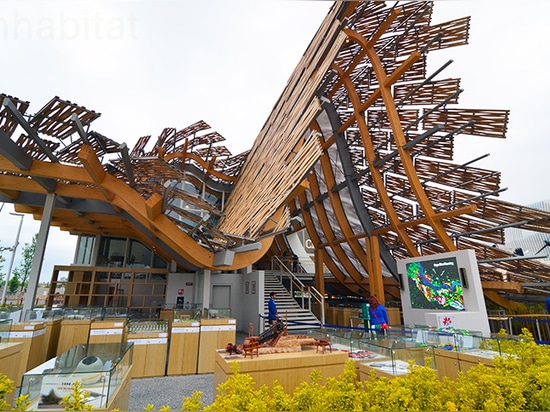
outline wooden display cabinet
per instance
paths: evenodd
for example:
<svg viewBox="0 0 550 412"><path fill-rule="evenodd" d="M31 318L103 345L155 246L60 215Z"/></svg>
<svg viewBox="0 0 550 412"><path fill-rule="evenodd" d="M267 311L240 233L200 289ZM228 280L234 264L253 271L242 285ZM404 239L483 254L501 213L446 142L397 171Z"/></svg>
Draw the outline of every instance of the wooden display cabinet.
<svg viewBox="0 0 550 412"><path fill-rule="evenodd" d="M0 374L5 375L8 379L12 380L17 387L20 385L24 370L22 359L22 351L24 344L20 342L4 342L0 344ZM5 400L9 406L12 404L14 397L14 391L6 395Z"/></svg>
<svg viewBox="0 0 550 412"><path fill-rule="evenodd" d="M128 326L128 342L134 343L132 370L132 378L151 377L165 376L168 344L168 320L159 320L157 321L130 322Z"/></svg>
<svg viewBox="0 0 550 412"><path fill-rule="evenodd" d="M88 340L91 322L91 319L64 319L61 323L61 329L57 348L56 355L60 355L75 346L81 344L87 344Z"/></svg>
<svg viewBox="0 0 550 412"><path fill-rule="evenodd" d="M46 324L45 322L23 322L19 323L15 323L11 326L11 330L9 336L9 342L19 342L23 343L23 347L21 351L21 361L25 372L44 362L46 358L47 347L45 342Z"/></svg>
<svg viewBox="0 0 550 412"><path fill-rule="evenodd" d="M224 349L229 342L235 344L236 338L236 319L222 318L220 319L201 319L200 323L199 356L197 369L197 373L213 373L215 365L215 354L217 349Z"/></svg>
<svg viewBox="0 0 550 412"><path fill-rule="evenodd" d="M62 319L58 318L59 319L52 319L46 320L46 327L45 340L47 348L46 351L46 360L50 359L56 356L57 347L59 343L59 341L61 330L61 325Z"/></svg>
<svg viewBox="0 0 550 412"><path fill-rule="evenodd" d="M251 376L258 389L264 384L271 388L274 381L278 381L287 393L293 393L295 389L303 383L309 381L312 370L319 370L324 381L330 377L337 377L343 373L348 357L347 352L335 350L323 353L317 351L313 347L307 348L303 347L301 352L266 354L261 354L257 357L245 358L241 355L230 355L224 350L216 351L213 357L215 363L214 374L214 386L216 387L233 375L232 365L235 360L239 366L239 373L245 373Z"/></svg>
<svg viewBox="0 0 550 412"><path fill-rule="evenodd" d="M197 365L199 348L200 322L195 321L183 322L179 322L173 321L170 336L170 345L167 368L167 375L178 375L193 374L197 373Z"/></svg>

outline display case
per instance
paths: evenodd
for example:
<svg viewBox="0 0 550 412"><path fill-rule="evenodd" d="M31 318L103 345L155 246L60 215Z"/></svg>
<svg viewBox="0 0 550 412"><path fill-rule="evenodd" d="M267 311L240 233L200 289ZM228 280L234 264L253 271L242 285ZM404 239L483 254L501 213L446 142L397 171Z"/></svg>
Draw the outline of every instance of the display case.
<svg viewBox="0 0 550 412"><path fill-rule="evenodd" d="M51 308L43 309L35 308L31 309L25 311L24 317L24 321L38 320L38 321L42 320L46 320L63 319L63 308Z"/></svg>
<svg viewBox="0 0 550 412"><path fill-rule="evenodd" d="M483 336L480 332L459 330L455 330L446 332L433 330L424 332L425 340L425 344L433 347L435 364L440 378L447 377L453 379L457 379L459 372L465 372L471 367L480 363L490 367L494 366L493 361L496 356L507 356L506 349L511 350L513 345L517 344L517 339L507 338L495 338Z"/></svg>
<svg viewBox="0 0 550 412"><path fill-rule="evenodd" d="M231 309L225 308L210 308L204 310L204 315L203 317L207 319L226 319L231 318Z"/></svg>
<svg viewBox="0 0 550 412"><path fill-rule="evenodd" d="M315 338L323 338L328 340L332 348L349 353L347 357L356 361L361 380L365 378L374 370L378 376L393 376L404 375L409 372L409 363L422 366L427 365L433 366L435 362L432 347L425 345L420 345L404 337L392 337L382 334L374 334L368 331L341 329L320 329L307 331L308 335Z"/></svg>
<svg viewBox="0 0 550 412"><path fill-rule="evenodd" d="M165 374L168 342L168 325L169 323L167 319L160 320L138 321L130 321L128 324L128 342L134 343L134 361L132 371L132 378L163 376Z"/></svg>
<svg viewBox="0 0 550 412"><path fill-rule="evenodd" d="M69 307L63 308L63 316L62 314L64 320L68 320L77 319L75 320L84 319L91 320L102 317L103 307L91 307L85 306L87 307Z"/></svg>
<svg viewBox="0 0 550 412"><path fill-rule="evenodd" d="M236 319L218 317L220 318L203 318L200 322L200 335L199 356L197 364L197 373L213 373L215 364L215 354L218 349L224 349L228 343L236 343Z"/></svg>
<svg viewBox="0 0 550 412"><path fill-rule="evenodd" d="M24 372L24 365L22 361L22 351L24 347L24 344L20 342L9 342L9 335L11 330L12 320L10 319L0 319L0 374L2 374L14 382L19 383ZM8 404L12 403L15 394L12 392L5 395L5 399Z"/></svg>
<svg viewBox="0 0 550 412"><path fill-rule="evenodd" d="M0 343L5 342L6 342L9 337L9 335L13 321L11 319L7 318L5 319L0 319Z"/></svg>
<svg viewBox="0 0 550 412"><path fill-rule="evenodd" d="M200 309L196 320L188 316L185 310L175 310L173 320L171 324L169 352L167 366L167 375L176 375L193 374L197 372L197 363L199 348L200 324Z"/></svg>
<svg viewBox="0 0 550 412"><path fill-rule="evenodd" d="M25 321L44 321L46 324L44 341L46 346L46 355L45 360L55 357L59 341L61 330L61 326L63 311L61 308L40 309L37 308L26 311L24 315Z"/></svg>
<svg viewBox="0 0 550 412"><path fill-rule="evenodd" d="M15 322L19 322L21 320L22 314L22 306L16 305L9 305L1 307L0 308L0 319L10 319Z"/></svg>
<svg viewBox="0 0 550 412"><path fill-rule="evenodd" d="M105 307L104 309L103 307L102 319L129 319L129 309L126 307Z"/></svg>
<svg viewBox="0 0 550 412"><path fill-rule="evenodd" d="M130 321L128 324L128 332L130 335L135 334L161 333L168 333L168 321L164 319L160 319L158 320L146 320Z"/></svg>
<svg viewBox="0 0 550 412"><path fill-rule="evenodd" d="M55 410L63 410L64 406L60 404L62 398L70 394L76 381L81 381L82 389L89 393L87 404L94 409L128 409L128 403L130 384L129 373L132 365L133 347L132 343L119 343L117 344L104 344L78 345L34 368L23 375L20 390L20 395L29 395L30 405L29 410L38 410L42 409Z"/></svg>
<svg viewBox="0 0 550 412"><path fill-rule="evenodd" d="M194 321L194 323L201 320L203 311L200 307L196 309L177 309L173 311L173 316L172 318L174 322L182 321L185 322Z"/></svg>
<svg viewBox="0 0 550 412"><path fill-rule="evenodd" d="M68 307L63 309L63 319L61 323L61 328L59 340L57 347L56 354L58 356L76 345L87 344L91 323L93 319L101 317L101 308L89 307Z"/></svg>

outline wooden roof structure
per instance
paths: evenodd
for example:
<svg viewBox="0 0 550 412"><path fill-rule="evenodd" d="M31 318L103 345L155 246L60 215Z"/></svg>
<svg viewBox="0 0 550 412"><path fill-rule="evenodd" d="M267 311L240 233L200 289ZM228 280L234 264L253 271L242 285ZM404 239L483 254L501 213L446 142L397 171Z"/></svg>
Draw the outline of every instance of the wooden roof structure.
<svg viewBox="0 0 550 412"><path fill-rule="evenodd" d="M427 53L468 44L469 17L432 25L432 8L438 5L430 1L397 2L369 1L361 2L335 2L297 66L250 150L234 157L222 142L226 139L201 120L182 129L164 128L154 143L149 135L140 136L132 150L91 129L99 113L56 96L33 115L28 115L29 102L3 94L0 115L0 201L15 203L16 211L42 217L46 194L56 194L52 224L74 233L126 236L138 239L184 269L238 269L255 263L265 256L281 253L284 240L272 242L290 231L306 229L317 253L317 267L327 266L333 276L330 287L341 294L361 296L375 294L386 299L399 299L397 259L468 248L475 250L486 295L502 304L508 293L523 294L522 282L537 283L528 293L542 295L550 291L550 267L537 259L515 256L504 248L504 229L512 227L550 234L550 215L546 212L500 200L500 172L474 166L478 158L463 164L453 163L454 141L464 134L500 139L506 136L509 111L460 107L460 79L443 77L449 62L438 68L427 67ZM319 273L318 284L325 280Z"/></svg>

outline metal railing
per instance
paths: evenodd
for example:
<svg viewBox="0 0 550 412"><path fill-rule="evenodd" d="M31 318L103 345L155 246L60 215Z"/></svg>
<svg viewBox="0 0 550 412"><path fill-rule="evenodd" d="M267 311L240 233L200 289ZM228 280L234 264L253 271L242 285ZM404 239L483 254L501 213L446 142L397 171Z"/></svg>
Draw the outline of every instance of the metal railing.
<svg viewBox="0 0 550 412"><path fill-rule="evenodd" d="M289 281L289 285L288 290L292 297L296 300L295 290L300 293L301 305L302 309L306 309L312 312L312 299L320 304L321 318L321 324L325 324L325 298L315 287L304 284L287 265L293 266L298 271L305 273L304 269L299 262L293 261L290 257L288 261L286 261L277 256L273 256L271 261L273 273L280 277L280 281L284 284L283 279L286 277Z"/></svg>
<svg viewBox="0 0 550 412"><path fill-rule="evenodd" d="M536 342L550 343L550 315L542 314L527 314L523 315L517 314L508 314L504 311L499 311L496 313L489 313L489 320L491 332L496 333L504 329L508 335L520 335L523 329L527 329L533 336Z"/></svg>

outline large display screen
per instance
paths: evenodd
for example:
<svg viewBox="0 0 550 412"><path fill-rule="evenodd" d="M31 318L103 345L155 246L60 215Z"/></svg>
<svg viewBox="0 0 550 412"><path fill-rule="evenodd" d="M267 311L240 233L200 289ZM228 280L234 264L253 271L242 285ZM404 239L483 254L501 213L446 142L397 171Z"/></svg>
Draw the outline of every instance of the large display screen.
<svg viewBox="0 0 550 412"><path fill-rule="evenodd" d="M408 281L411 307L418 309L445 310L465 311L463 290L458 267L456 257L442 258L444 259L428 260L406 263L406 273Z"/></svg>

